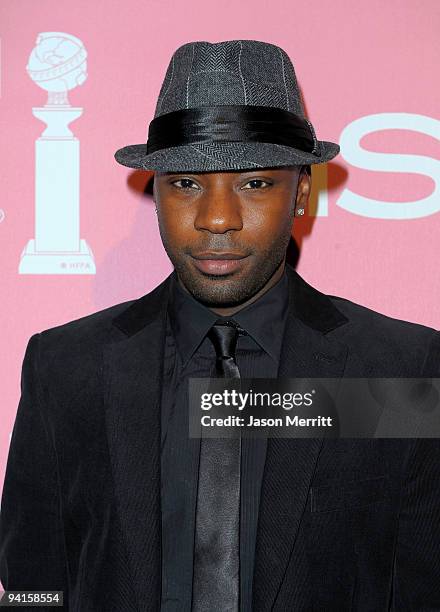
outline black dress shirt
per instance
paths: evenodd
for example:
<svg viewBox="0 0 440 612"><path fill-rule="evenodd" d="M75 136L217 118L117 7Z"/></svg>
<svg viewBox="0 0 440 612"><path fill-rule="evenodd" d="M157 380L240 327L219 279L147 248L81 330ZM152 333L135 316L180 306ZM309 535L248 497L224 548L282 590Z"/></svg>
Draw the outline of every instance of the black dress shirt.
<svg viewBox="0 0 440 612"><path fill-rule="evenodd" d="M194 540L200 439L188 438L188 378L212 376L216 357L214 347L206 335L213 324L222 318L193 298L180 284L174 271L170 290L164 363L162 402L161 478L162 530L162 599L161 610L165 612L179 612L191 610ZM249 335L239 335L236 351L236 360L242 378L276 378L288 306L288 279L285 271L280 280L259 299L228 318L234 319ZM240 526L240 612L250 612L251 608L255 546L260 492L266 453L267 440L242 438Z"/></svg>

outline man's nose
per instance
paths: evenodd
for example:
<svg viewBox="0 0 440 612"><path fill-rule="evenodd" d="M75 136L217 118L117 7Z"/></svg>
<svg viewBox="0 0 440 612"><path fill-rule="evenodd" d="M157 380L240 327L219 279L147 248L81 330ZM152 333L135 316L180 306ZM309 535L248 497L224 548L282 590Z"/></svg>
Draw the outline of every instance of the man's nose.
<svg viewBox="0 0 440 612"><path fill-rule="evenodd" d="M197 213L194 222L194 227L198 230L207 230L212 233L224 233L230 230L241 230L243 226L240 199L231 189L218 188L208 191L203 197L199 199Z"/></svg>

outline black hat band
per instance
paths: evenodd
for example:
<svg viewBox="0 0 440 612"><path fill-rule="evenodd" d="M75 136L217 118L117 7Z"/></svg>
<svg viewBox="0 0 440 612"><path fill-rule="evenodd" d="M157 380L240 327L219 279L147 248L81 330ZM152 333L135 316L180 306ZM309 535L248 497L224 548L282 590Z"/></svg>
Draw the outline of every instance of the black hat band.
<svg viewBox="0 0 440 612"><path fill-rule="evenodd" d="M178 146L208 142L259 142L277 144L297 149L314 154L316 141L307 121L294 113L274 107L239 105L218 105L178 110L157 117L150 122L147 145L147 155L159 150Z"/></svg>

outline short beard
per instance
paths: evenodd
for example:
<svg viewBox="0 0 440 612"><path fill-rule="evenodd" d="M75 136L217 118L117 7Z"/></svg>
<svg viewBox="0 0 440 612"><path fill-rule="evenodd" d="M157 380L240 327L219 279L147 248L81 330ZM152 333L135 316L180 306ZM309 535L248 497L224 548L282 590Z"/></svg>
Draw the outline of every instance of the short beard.
<svg viewBox="0 0 440 612"><path fill-rule="evenodd" d="M234 278L234 274L218 276L193 273L190 267L186 263L186 257L174 252L162 238L165 249L181 281L196 300L209 307L232 307L237 306L249 300L265 286L279 268L286 254L287 247L291 236L292 224L294 211L292 211L281 236L277 236L273 243L264 251L258 253L258 258L253 267L246 276L242 277L239 282Z"/></svg>

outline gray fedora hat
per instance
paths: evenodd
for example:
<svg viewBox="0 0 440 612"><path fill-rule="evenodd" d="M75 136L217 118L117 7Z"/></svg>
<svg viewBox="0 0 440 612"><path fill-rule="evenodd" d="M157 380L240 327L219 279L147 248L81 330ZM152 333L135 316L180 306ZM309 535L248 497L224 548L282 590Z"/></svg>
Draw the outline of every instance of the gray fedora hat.
<svg viewBox="0 0 440 612"><path fill-rule="evenodd" d="M233 40L215 43L202 41L187 43L177 49L171 59L159 95L154 117L149 126L147 143L124 146L114 153L116 161L127 167L168 172L193 172L239 170L297 165L319 164L329 161L339 153L339 146L335 143L317 140L313 126L306 117L293 65L285 51L276 45L255 40Z"/></svg>

